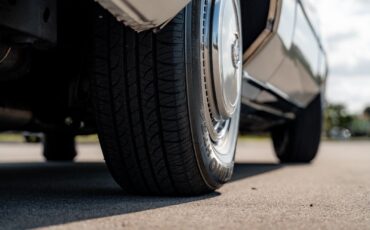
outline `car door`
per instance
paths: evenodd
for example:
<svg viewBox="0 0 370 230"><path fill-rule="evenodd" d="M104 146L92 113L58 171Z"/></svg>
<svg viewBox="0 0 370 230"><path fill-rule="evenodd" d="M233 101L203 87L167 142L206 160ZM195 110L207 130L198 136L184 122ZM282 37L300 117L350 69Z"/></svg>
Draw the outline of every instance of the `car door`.
<svg viewBox="0 0 370 230"><path fill-rule="evenodd" d="M289 99L300 106L304 107L311 102L314 97L320 92L320 86L320 68L320 55L322 56L320 41L317 31L313 25L313 20L310 19L304 4L298 0L296 4L295 19L294 31L292 40L285 43L286 53L285 57L281 64L277 70L268 81L271 84L288 95ZM284 0L285 3L290 0Z"/></svg>

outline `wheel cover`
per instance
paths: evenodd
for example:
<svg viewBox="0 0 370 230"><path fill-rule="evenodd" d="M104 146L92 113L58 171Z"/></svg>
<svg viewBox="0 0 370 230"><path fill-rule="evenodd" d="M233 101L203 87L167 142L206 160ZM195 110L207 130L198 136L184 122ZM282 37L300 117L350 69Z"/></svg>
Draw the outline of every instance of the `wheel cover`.
<svg viewBox="0 0 370 230"><path fill-rule="evenodd" d="M220 160L228 163L233 160L238 131L239 118L240 114L240 106L242 74L242 38L240 8L238 0L219 0L211 1L205 0L202 7L203 13L203 22L201 22L201 43L202 50L200 59L201 61L203 80L203 94L205 111L204 118L208 132L212 142L212 147Z"/></svg>

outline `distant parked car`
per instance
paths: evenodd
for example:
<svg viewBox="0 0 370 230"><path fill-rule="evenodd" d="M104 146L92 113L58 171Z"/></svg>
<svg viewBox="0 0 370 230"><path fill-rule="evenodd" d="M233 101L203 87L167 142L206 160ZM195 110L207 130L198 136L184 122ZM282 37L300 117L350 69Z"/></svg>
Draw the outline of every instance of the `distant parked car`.
<svg viewBox="0 0 370 230"><path fill-rule="evenodd" d="M350 139L352 135L350 130L345 128L335 127L329 131L329 134L331 139L342 140L346 140Z"/></svg>
<svg viewBox="0 0 370 230"><path fill-rule="evenodd" d="M23 132L22 134L26 143L41 143L43 140L43 134L41 133L24 132Z"/></svg>

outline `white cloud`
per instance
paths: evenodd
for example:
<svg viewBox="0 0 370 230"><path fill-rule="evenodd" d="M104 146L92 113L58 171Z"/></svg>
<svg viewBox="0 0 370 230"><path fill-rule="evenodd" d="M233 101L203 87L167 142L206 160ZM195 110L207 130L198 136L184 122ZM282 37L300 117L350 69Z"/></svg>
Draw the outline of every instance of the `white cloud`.
<svg viewBox="0 0 370 230"><path fill-rule="evenodd" d="M362 76L338 76L334 77L330 77L328 80L328 85L326 94L329 101L333 103L342 103L346 104L349 111L355 113L361 113L365 106L370 106L370 77Z"/></svg>
<svg viewBox="0 0 370 230"><path fill-rule="evenodd" d="M370 103L370 9L370 0L310 0L317 6L317 10L320 17L323 37L327 40L328 59L331 70L328 83L328 91L327 96L329 101L345 103L349 108L351 112L361 112L364 107Z"/></svg>

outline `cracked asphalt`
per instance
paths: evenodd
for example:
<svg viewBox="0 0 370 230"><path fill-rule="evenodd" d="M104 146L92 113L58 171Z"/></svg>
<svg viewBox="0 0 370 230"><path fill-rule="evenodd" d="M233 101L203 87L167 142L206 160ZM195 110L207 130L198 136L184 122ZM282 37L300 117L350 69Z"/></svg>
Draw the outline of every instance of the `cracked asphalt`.
<svg viewBox="0 0 370 230"><path fill-rule="evenodd" d="M18 144L4 143L0 144L0 229L42 228L49 229L200 229L364 229L370 229L370 141L334 142L323 142L318 159L310 165L279 164L273 154L270 142L263 140L254 141L242 139L238 144L237 157L233 181L212 194L199 197L141 197L124 194L111 178L103 162L99 146L95 144L79 144L80 154L75 164L66 164L44 163L41 156L41 146L36 144Z"/></svg>

